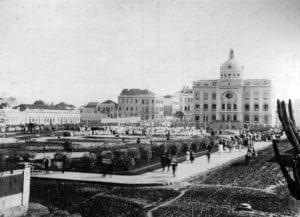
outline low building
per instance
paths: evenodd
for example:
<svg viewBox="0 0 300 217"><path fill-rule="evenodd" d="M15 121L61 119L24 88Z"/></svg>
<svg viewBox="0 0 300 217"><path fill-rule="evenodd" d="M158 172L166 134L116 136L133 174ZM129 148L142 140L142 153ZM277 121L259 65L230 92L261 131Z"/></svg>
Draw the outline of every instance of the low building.
<svg viewBox="0 0 300 217"><path fill-rule="evenodd" d="M98 106L101 103L97 102L89 102L88 104L79 108L80 112L80 117L81 123L85 124L88 126L96 126L101 124L101 119L105 118L109 118L104 114L102 114Z"/></svg>
<svg viewBox="0 0 300 217"><path fill-rule="evenodd" d="M118 116L119 118L140 117L142 121L153 120L163 118L163 98L150 91L146 89L142 90L143 89L123 89L118 98L118 106L119 104Z"/></svg>
<svg viewBox="0 0 300 217"><path fill-rule="evenodd" d="M97 104L97 112L99 112L109 118L117 118L118 116L118 104L115 102L111 100L107 100L105 101Z"/></svg>
<svg viewBox="0 0 300 217"><path fill-rule="evenodd" d="M19 125L24 125L32 123L38 125L52 125L75 124L80 124L80 115L78 110L76 110L74 106L63 103L60 103L56 105L48 105L41 101L37 101L33 104L22 104L17 106L13 108L8 108L0 109L0 118L5 125L10 125L14 126Z"/></svg>

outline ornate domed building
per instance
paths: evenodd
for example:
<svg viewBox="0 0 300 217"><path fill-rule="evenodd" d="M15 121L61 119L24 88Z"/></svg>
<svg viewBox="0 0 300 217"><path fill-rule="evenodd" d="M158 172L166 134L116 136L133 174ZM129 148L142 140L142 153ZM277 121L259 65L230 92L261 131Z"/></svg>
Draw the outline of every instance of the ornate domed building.
<svg viewBox="0 0 300 217"><path fill-rule="evenodd" d="M228 60L223 63L220 68L220 78L215 80L201 80L193 82L194 104L194 118L196 127L206 127L210 126L215 128L226 129L238 129L244 127L247 125L271 125L271 81L266 79L243 79L243 75L244 67L237 62L233 51L231 48Z"/></svg>

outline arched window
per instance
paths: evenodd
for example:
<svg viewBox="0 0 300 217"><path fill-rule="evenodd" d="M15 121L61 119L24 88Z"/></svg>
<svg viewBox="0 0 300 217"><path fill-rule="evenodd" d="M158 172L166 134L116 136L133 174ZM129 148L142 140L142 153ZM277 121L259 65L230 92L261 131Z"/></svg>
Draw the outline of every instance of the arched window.
<svg viewBox="0 0 300 217"><path fill-rule="evenodd" d="M244 117L244 121L247 122L251 121L250 120L249 115L245 115Z"/></svg>
<svg viewBox="0 0 300 217"><path fill-rule="evenodd" d="M254 109L255 111L259 111L259 106L256 102L254 105Z"/></svg>
<svg viewBox="0 0 300 217"><path fill-rule="evenodd" d="M249 111L250 109L250 108L249 104L245 104L245 111Z"/></svg>
<svg viewBox="0 0 300 217"><path fill-rule="evenodd" d="M264 111L268 111L269 110L268 105L269 104L264 104Z"/></svg>
<svg viewBox="0 0 300 217"><path fill-rule="evenodd" d="M227 115L227 121L231 121L231 115Z"/></svg>

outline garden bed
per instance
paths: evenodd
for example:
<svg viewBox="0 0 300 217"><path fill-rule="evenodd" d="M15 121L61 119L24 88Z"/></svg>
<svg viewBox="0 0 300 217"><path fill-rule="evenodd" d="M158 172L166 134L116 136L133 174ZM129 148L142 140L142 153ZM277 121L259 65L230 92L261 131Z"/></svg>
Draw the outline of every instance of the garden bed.
<svg viewBox="0 0 300 217"><path fill-rule="evenodd" d="M114 187L93 183L81 183L69 181L43 180L33 179L31 183L31 189L30 202L35 202L40 203L48 207L56 207L60 209L66 210L71 213L79 213L83 216L129 216L144 216L144 207L155 202L161 202L169 200L179 194L179 192L168 188L157 188L153 187L149 188L143 187Z"/></svg>
<svg viewBox="0 0 300 217"><path fill-rule="evenodd" d="M184 194L184 196L167 206L159 209L154 212L155 217L171 216L175 217L192 216L233 216L230 214L235 213L234 217L239 215L234 212L236 207L241 203L249 203L256 212L260 212L271 213L279 215L295 215L296 211L295 200L291 197L287 197L280 195L265 192L258 189L243 188L226 186L216 186L197 186L192 188Z"/></svg>

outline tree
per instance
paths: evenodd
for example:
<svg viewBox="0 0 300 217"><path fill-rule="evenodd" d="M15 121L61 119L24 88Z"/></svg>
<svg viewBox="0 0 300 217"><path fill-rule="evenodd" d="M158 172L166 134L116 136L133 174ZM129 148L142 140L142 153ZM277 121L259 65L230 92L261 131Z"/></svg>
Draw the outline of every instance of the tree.
<svg viewBox="0 0 300 217"><path fill-rule="evenodd" d="M178 118L182 121L184 116L184 113L182 111L178 111L173 115Z"/></svg>

